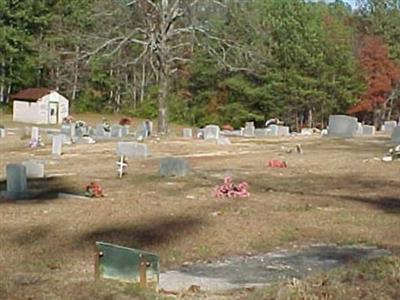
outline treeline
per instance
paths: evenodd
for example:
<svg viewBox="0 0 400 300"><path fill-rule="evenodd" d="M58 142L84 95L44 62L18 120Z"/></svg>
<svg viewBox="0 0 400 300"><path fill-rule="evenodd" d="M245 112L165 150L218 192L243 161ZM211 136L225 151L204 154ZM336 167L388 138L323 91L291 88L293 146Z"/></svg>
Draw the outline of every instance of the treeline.
<svg viewBox="0 0 400 300"><path fill-rule="evenodd" d="M168 120L200 126L209 123L230 124L237 128L247 121L262 123L269 118L278 117L297 129L306 126L324 126L330 114L349 113L356 115L363 121L379 125L383 120L399 117L400 77L400 0L359 0L355 9L341 0L330 4L296 0L222 0L218 1L174 0L23 0L0 0L0 100L6 105L11 94L25 87L46 87L57 89L70 99L73 111L122 112L126 114L157 119L160 132L168 131Z"/></svg>

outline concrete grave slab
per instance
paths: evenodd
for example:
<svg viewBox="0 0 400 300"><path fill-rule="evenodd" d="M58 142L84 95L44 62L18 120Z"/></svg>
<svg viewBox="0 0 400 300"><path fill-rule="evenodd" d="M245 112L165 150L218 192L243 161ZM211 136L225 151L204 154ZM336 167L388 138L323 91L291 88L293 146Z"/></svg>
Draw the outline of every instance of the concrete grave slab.
<svg viewBox="0 0 400 300"><path fill-rule="evenodd" d="M118 156L124 156L132 158L140 158L147 157L150 155L148 147L146 144L139 143L133 142L119 142L117 145L117 149L116 151Z"/></svg>
<svg viewBox="0 0 400 300"><path fill-rule="evenodd" d="M160 176L166 177L173 176L185 176L189 173L190 169L190 167L187 161L181 158L173 157L168 157L160 159L159 172Z"/></svg>
<svg viewBox="0 0 400 300"><path fill-rule="evenodd" d="M356 134L358 124L357 119L358 118L351 117L344 115L331 115L329 118L328 136L330 137L351 138Z"/></svg>

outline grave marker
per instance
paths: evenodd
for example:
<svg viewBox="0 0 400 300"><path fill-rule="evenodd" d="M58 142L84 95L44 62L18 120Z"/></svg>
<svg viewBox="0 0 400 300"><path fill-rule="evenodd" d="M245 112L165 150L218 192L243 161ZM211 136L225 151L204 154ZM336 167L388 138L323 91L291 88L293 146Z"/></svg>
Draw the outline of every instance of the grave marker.
<svg viewBox="0 0 400 300"><path fill-rule="evenodd" d="M396 126L392 131L391 138L392 142L396 144L400 144L400 126Z"/></svg>
<svg viewBox="0 0 400 300"><path fill-rule="evenodd" d="M254 122L246 122L245 128L244 128L243 132L243 136L246 137L254 137L255 135L255 129Z"/></svg>
<svg viewBox="0 0 400 300"><path fill-rule="evenodd" d="M331 115L329 118L328 136L332 137L351 138L353 137L357 130L357 118L351 117L344 115Z"/></svg>
<svg viewBox="0 0 400 300"><path fill-rule="evenodd" d="M122 136L122 126L120 125L112 125L111 128L111 136L115 138L121 138Z"/></svg>
<svg viewBox="0 0 400 300"><path fill-rule="evenodd" d="M392 132L397 125L397 122L395 121L386 121L385 120L384 125L383 131L386 133L392 133Z"/></svg>
<svg viewBox="0 0 400 300"><path fill-rule="evenodd" d="M218 140L220 134L220 130L219 126L215 125L209 125L204 128L204 138L205 140L212 139Z"/></svg>
<svg viewBox="0 0 400 300"><path fill-rule="evenodd" d="M193 138L193 132L191 128L184 128L183 131L183 137L185 138L189 138L189 139Z"/></svg>
<svg viewBox="0 0 400 300"><path fill-rule="evenodd" d="M148 146L145 144L133 142L119 142L117 145L117 149L116 151L118 156L124 156L134 158L146 157L150 155L149 154Z"/></svg>
<svg viewBox="0 0 400 300"><path fill-rule="evenodd" d="M139 283L141 287L146 287L156 289L158 288L159 278L160 259L157 255L147 252L102 242L96 242L95 273L96 278L102 277L108 279L118 280L122 282Z"/></svg>
<svg viewBox="0 0 400 300"><path fill-rule="evenodd" d="M52 139L52 155L55 155L60 156L62 153L62 147L64 140L64 136L62 135L54 135Z"/></svg>
<svg viewBox="0 0 400 300"><path fill-rule="evenodd" d="M45 174L45 169L44 164L36 161L30 160L22 162L26 169L26 174L27 178L44 178Z"/></svg>
<svg viewBox="0 0 400 300"><path fill-rule="evenodd" d="M5 138L6 136L6 130L4 128L0 128L0 138Z"/></svg>
<svg viewBox="0 0 400 300"><path fill-rule="evenodd" d="M17 164L10 164L6 166L7 188L7 197L14 199L21 197L25 197L27 193L27 181L26 170L25 166Z"/></svg>
<svg viewBox="0 0 400 300"><path fill-rule="evenodd" d="M37 127L32 127L31 132L31 140L34 141L38 141L39 139L39 128Z"/></svg>
<svg viewBox="0 0 400 300"><path fill-rule="evenodd" d="M363 125L362 130L362 134L365 135L375 135L376 130L374 126L368 125Z"/></svg>
<svg viewBox="0 0 400 300"><path fill-rule="evenodd" d="M189 165L186 160L180 158L172 157L165 157L167 158L162 158L160 161L159 170L159 174L162 176L186 176L188 173L190 169Z"/></svg>
<svg viewBox="0 0 400 300"><path fill-rule="evenodd" d="M217 141L217 144L220 145L231 145L231 142L229 138L222 136L221 135Z"/></svg>

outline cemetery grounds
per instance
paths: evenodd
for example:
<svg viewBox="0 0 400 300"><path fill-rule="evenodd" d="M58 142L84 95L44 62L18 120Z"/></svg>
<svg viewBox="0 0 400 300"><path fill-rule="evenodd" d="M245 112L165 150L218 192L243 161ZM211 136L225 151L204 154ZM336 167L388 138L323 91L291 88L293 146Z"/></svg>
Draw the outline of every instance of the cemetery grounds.
<svg viewBox="0 0 400 300"><path fill-rule="evenodd" d="M154 252L160 255L162 270L178 267L188 262L209 261L233 255L248 255L318 243L333 243L341 245L374 245L392 251L393 256L375 261L353 265L325 274L317 274L309 279L293 282L283 282L261 290L245 290L215 295L199 292L173 296L191 299L400 299L400 233L399 162L383 163L380 159L389 146L389 137L381 136L355 138L346 140L322 138L318 136L257 139L232 138L232 145L221 145L201 140L186 140L181 137L181 127L173 126L173 135L158 142L154 139L146 141L153 156L143 160L129 160L128 172L121 180L116 176L116 141L105 141L90 145L63 146L63 157L56 159L51 157L51 141L44 135L45 148L28 149L28 139L22 139L18 130L0 141L0 189L5 190L5 166L9 163L17 163L30 158L46 160L47 179L29 180L29 187L41 193L35 200L0 203L0 299L162 299L168 295L140 291L133 287L107 281L94 283L94 241L103 241ZM159 158L172 155L186 158L192 167L191 175L180 178L162 178L157 175ZM247 181L251 197L218 199L212 197L213 188L222 182L226 175L232 176L235 182ZM91 180L100 183L106 195L103 199L56 199L57 192L82 193ZM266 166L270 159L284 159L289 166L285 169L271 169ZM3 116L1 121L7 128L22 129L27 125L13 123L10 116ZM76 117L94 125L101 122L101 116L88 114ZM302 144L304 155L286 153L281 147L293 147L298 143ZM117 122L119 116L109 117Z"/></svg>

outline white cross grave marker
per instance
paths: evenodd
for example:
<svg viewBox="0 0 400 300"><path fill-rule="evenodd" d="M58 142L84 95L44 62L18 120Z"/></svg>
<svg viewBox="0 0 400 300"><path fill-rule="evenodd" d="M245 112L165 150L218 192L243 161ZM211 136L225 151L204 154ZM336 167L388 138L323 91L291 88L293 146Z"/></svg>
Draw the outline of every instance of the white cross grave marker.
<svg viewBox="0 0 400 300"><path fill-rule="evenodd" d="M121 157L120 155L120 160L116 162L117 166L118 166L117 170L120 178L122 178L122 177L126 171L126 169L128 165L125 160L125 156L123 154Z"/></svg>

